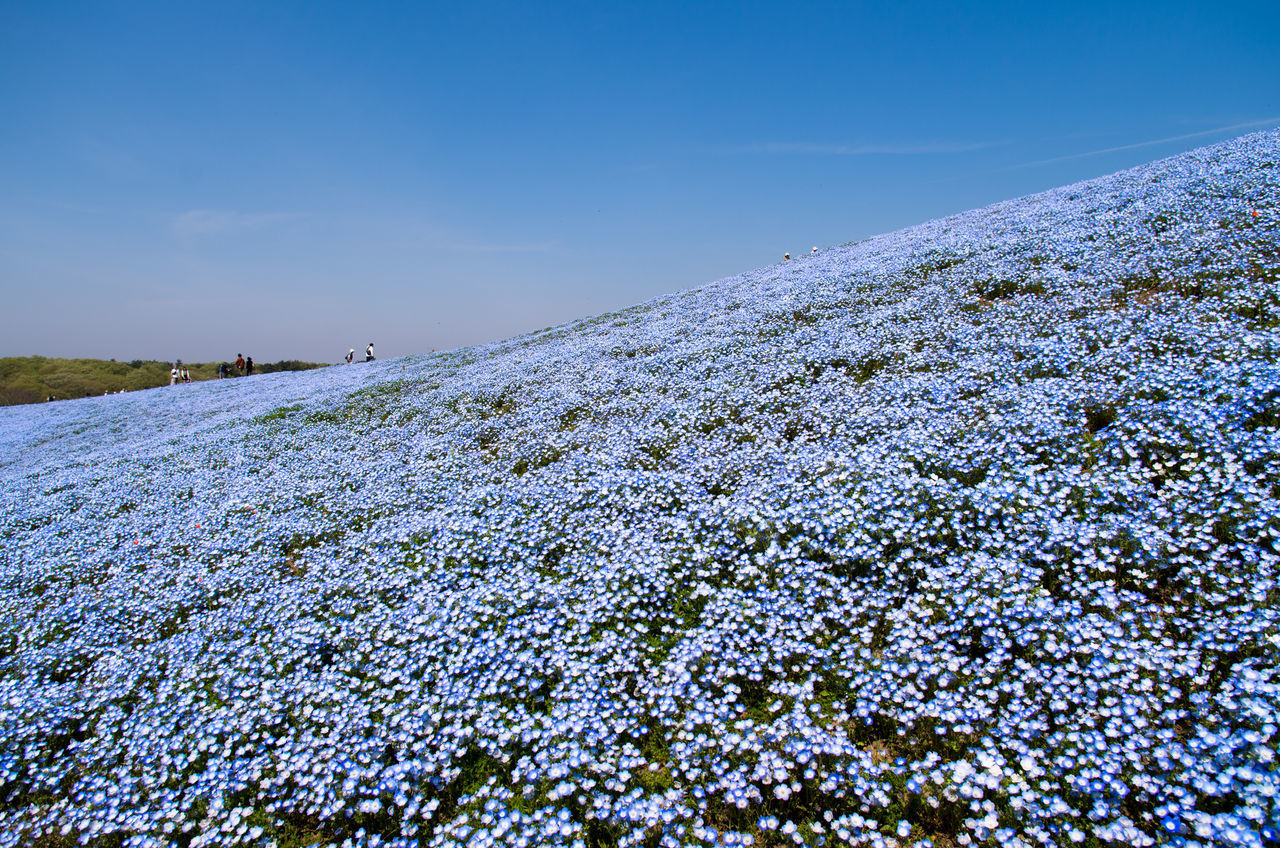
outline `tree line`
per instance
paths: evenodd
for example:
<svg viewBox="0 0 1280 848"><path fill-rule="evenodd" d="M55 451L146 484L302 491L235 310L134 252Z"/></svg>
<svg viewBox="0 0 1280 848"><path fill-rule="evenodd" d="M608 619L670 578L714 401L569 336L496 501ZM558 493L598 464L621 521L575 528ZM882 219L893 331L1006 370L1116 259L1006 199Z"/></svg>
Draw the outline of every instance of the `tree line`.
<svg viewBox="0 0 1280 848"><path fill-rule="evenodd" d="M52 396L57 401L168 385L173 362L137 359L126 362L110 360L31 356L0 358L0 406L44 402ZM255 363L255 373L259 374L283 371L298 371L324 367L326 363L316 363L297 360L283 360L273 363ZM194 381L218 378L218 366L223 363L216 362L184 363Z"/></svg>

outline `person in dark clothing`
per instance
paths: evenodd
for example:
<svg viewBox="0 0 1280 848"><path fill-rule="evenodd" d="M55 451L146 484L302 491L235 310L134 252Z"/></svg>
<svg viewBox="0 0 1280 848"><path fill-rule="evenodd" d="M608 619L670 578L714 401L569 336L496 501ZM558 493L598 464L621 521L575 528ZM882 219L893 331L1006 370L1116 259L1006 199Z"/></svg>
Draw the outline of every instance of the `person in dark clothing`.
<svg viewBox="0 0 1280 848"><path fill-rule="evenodd" d="M252 376L254 369L254 365L252 357L248 357L245 362L245 368L246 376Z"/></svg>

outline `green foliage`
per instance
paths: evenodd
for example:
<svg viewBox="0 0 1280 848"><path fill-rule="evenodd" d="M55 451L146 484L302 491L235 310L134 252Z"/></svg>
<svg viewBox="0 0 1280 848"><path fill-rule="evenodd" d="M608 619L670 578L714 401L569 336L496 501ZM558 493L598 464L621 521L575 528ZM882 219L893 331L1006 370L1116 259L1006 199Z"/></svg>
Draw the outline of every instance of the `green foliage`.
<svg viewBox="0 0 1280 848"><path fill-rule="evenodd" d="M281 407L259 416L253 419L253 423L262 424L266 424L287 419L290 414L302 411L303 405L299 404L290 406Z"/></svg>
<svg viewBox="0 0 1280 848"><path fill-rule="evenodd" d="M975 285L974 291L984 300L989 301L1005 300L1021 295L1042 295L1046 293L1046 288L1043 282L1028 278L995 278L981 281Z"/></svg>
<svg viewBox="0 0 1280 848"><path fill-rule="evenodd" d="M52 395L57 401L168 385L172 363L152 360L133 360L127 363L111 360L54 358L33 356L0 358L0 406L44 402ZM255 363L255 373L306 370L325 366L321 364L296 360L283 360L276 363ZM218 362L185 363L193 381L217 379Z"/></svg>

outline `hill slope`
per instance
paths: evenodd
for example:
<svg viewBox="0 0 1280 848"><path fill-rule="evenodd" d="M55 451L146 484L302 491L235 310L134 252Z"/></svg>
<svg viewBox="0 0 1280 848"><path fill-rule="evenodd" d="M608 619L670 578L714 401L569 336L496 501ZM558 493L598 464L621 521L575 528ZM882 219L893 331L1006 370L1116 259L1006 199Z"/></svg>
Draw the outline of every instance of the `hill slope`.
<svg viewBox="0 0 1280 848"><path fill-rule="evenodd" d="M133 838L128 845L485 844L1274 844L1277 838L1277 538L1280 533L1279 133L1262 133L1109 177L941 220L497 345L356 366L0 411L0 844Z"/></svg>
<svg viewBox="0 0 1280 848"><path fill-rule="evenodd" d="M149 360L134 360L127 363L113 360L54 358L32 356L0 358L0 406L46 402L52 396L57 400L94 396L125 391L134 391L168 385L172 363ZM307 370L326 366L319 363L284 360L279 362L254 364L258 374L285 371ZM193 381L217 379L219 365L224 363L210 362L185 364ZM230 375L241 376L233 368Z"/></svg>

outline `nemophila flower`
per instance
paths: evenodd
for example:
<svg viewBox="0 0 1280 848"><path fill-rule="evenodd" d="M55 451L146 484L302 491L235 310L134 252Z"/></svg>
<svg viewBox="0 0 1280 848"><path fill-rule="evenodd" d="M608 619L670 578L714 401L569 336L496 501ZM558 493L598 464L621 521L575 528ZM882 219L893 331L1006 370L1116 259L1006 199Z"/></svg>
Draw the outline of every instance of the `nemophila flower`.
<svg viewBox="0 0 1280 848"><path fill-rule="evenodd" d="M897 814L904 806L956 825L950 842L1245 844L1277 817L1277 609L1280 470L1276 198L1278 135L1267 132L1113 176L921 225L602 316L469 350L228 384L0 411L0 614L0 846L63 839L233 845L278 840L301 822L330 845L575 845L615 837L619 844L752 844L754 831L801 844L927 842L928 829Z"/></svg>

